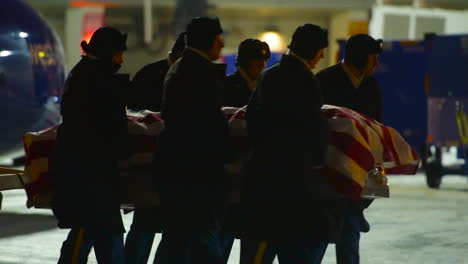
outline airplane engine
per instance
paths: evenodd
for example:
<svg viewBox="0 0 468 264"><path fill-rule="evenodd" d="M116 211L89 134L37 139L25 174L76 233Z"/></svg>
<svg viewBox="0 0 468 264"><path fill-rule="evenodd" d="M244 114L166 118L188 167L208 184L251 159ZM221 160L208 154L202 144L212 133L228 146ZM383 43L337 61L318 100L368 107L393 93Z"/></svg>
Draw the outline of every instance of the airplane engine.
<svg viewBox="0 0 468 264"><path fill-rule="evenodd" d="M4 155L22 149L22 137L26 132L42 130L60 122L59 103L65 76L63 47L57 35L34 9L21 0L2 0L0 11L0 116L0 154Z"/></svg>

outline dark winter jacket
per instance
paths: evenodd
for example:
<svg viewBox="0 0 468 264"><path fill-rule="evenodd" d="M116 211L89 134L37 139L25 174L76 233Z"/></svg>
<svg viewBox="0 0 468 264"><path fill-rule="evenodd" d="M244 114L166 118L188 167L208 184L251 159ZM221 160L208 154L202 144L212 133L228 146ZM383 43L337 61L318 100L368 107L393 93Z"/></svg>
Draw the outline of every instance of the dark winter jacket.
<svg viewBox="0 0 468 264"><path fill-rule="evenodd" d="M56 193L52 203L52 207L61 227L74 227L81 226L122 232L123 227L120 215L119 186L119 176L117 168L117 160L128 158L128 133L124 101L124 91L129 84L128 75L116 75L117 66L109 62L83 57L79 63L72 69L65 83L65 90L61 105L61 112L63 120L58 130L56 144L49 162L51 169L51 179Z"/></svg>
<svg viewBox="0 0 468 264"><path fill-rule="evenodd" d="M246 80L242 76L238 70L236 72L230 75L226 79L226 84L224 87L222 98L222 106L242 107L248 104L250 98L252 93L251 89L249 88Z"/></svg>
<svg viewBox="0 0 468 264"><path fill-rule="evenodd" d="M229 132L227 122L221 110L221 91L225 76L225 65L213 64L201 55L187 48L181 57L168 71L164 84L163 104L161 113L165 123L165 127L160 136L160 146L155 155L155 178L156 186L160 194L164 220L164 228L180 230L191 229L219 229L218 216L223 209L225 202L224 179L224 163L231 159L231 152L228 146Z"/></svg>
<svg viewBox="0 0 468 264"><path fill-rule="evenodd" d="M163 91L163 86L164 78L169 68L168 60L164 59L147 65L137 72L130 85L129 92L129 97L128 108L136 110L143 110L145 109L157 112L160 111Z"/></svg>
<svg viewBox="0 0 468 264"><path fill-rule="evenodd" d="M317 78L319 79L325 104L329 104L346 107L366 115L378 121L382 122L383 116L383 108L381 91L376 79L370 75L363 78L361 85L357 89L352 85L351 81L340 63L323 70L317 74Z"/></svg>
<svg viewBox="0 0 468 264"><path fill-rule="evenodd" d="M270 239L307 235L321 240L327 235L328 225L328 217L324 211L325 206L315 195L312 182L318 180L318 172L313 168L323 165L328 131L327 121L321 115L322 98L317 80L311 71L297 58L284 54L279 63L269 68L263 72L258 85L248 106L246 119L249 137L253 146L253 153L245 168L246 173L241 197L245 220L245 232L247 236L256 236L262 239Z"/></svg>

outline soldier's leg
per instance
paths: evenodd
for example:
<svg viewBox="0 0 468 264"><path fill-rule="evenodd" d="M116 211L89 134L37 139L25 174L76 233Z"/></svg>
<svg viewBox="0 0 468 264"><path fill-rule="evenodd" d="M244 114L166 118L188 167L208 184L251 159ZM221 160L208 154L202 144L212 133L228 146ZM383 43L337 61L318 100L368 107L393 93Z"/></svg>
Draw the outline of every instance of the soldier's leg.
<svg viewBox="0 0 468 264"><path fill-rule="evenodd" d="M361 230L360 223L360 217L361 209L354 207L350 207L346 214L344 219L344 223L342 235L342 239L336 245L336 252L337 264L358 264L360 261L359 251L360 231Z"/></svg>
<svg viewBox="0 0 468 264"><path fill-rule="evenodd" d="M149 231L143 226L147 218L151 218L152 212L144 209L136 208L134 212L132 224L130 230L127 235L125 242L125 253L126 263L141 264L147 264L155 236L155 232Z"/></svg>
<svg viewBox="0 0 468 264"><path fill-rule="evenodd" d="M66 240L63 243L61 248L60 257L57 264L71 264L69 263L78 264L86 264L88 259L89 252L90 252L94 242L92 238L87 231L83 228L72 228L69 233Z"/></svg>
<svg viewBox="0 0 468 264"><path fill-rule="evenodd" d="M327 248L328 242L324 241L319 241L308 238L296 238L292 239L284 240L278 242L276 247L277 251L278 259L280 264L310 263L311 264L320 264L325 254Z"/></svg>
<svg viewBox="0 0 468 264"><path fill-rule="evenodd" d="M232 248L235 238L235 237L234 233L225 231L222 232L221 231L219 237L221 249L223 256L225 262L223 263L228 263L228 261Z"/></svg>
<svg viewBox="0 0 468 264"><path fill-rule="evenodd" d="M116 264L125 264L124 248L123 233L117 232L118 233L106 232L101 232L97 231L93 233L94 239L95 237L94 249L97 261L100 264L105 264L109 263Z"/></svg>
<svg viewBox="0 0 468 264"><path fill-rule="evenodd" d="M190 263L196 264L201 263L224 264L224 256L222 252L219 236L219 232L215 231L193 231L192 234L192 241L190 251Z"/></svg>

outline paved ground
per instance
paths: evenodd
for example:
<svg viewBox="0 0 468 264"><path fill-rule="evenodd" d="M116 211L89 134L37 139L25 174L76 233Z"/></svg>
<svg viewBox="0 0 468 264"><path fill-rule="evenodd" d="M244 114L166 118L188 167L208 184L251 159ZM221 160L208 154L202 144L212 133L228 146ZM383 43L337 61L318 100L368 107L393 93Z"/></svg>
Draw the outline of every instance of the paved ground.
<svg viewBox="0 0 468 264"><path fill-rule="evenodd" d="M468 183L466 178L457 176L445 176L440 190L430 190L425 185L425 181L422 175L414 176L394 176L390 178L392 198L375 201L366 214L372 228L370 233L363 235L361 246L361 263L382 264L404 263L408 264L417 263L431 264L448 263L468 263ZM61 243L66 235L66 231L55 228L55 221L49 210L26 209L24 192L19 190L4 192L4 198L3 207L0 213L0 264L49 264L56 263ZM328 264L335 263L333 247L330 247L323 262ZM239 247L236 243L229 263L238 263ZM131 215L126 215L124 219L127 227L131 224ZM88 263L96 263L93 253ZM152 256L159 239L157 235L157 240L153 249Z"/></svg>

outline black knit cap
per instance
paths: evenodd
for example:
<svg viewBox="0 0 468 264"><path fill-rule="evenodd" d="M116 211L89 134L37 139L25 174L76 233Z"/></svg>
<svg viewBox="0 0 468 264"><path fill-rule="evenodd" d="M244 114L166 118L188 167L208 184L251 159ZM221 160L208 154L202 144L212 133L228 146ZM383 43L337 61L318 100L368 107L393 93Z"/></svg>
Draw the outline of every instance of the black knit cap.
<svg viewBox="0 0 468 264"><path fill-rule="evenodd" d="M367 60L368 55L375 54L380 54L382 51L382 40L380 39L376 40L372 37L366 34L357 34L352 36L346 41L345 52L344 54L345 60L351 63L359 69L363 69Z"/></svg>
<svg viewBox="0 0 468 264"><path fill-rule="evenodd" d="M311 59L316 55L317 51L328 46L328 32L327 30L316 25L310 24L305 24L298 27L293 34L291 42L288 47L295 53L305 59Z"/></svg>
<svg viewBox="0 0 468 264"><path fill-rule="evenodd" d="M123 51L127 50L126 42L127 38L127 34L123 33L116 29L111 27L101 27L94 32L89 42L83 41L81 43L81 47L86 53L90 53L100 58L111 58L115 53L119 51Z"/></svg>
<svg viewBox="0 0 468 264"><path fill-rule="evenodd" d="M186 35L187 46L204 50L210 49L213 41L216 36L222 34L223 30L217 17L196 17L190 21L190 22L187 26L186 31L187 37Z"/></svg>
<svg viewBox="0 0 468 264"><path fill-rule="evenodd" d="M186 45L185 42L186 32L183 32L178 35L178 36L171 49L170 53L171 59L175 61L179 58L181 57Z"/></svg>
<svg viewBox="0 0 468 264"><path fill-rule="evenodd" d="M257 39L248 38L241 42L238 48L238 52L236 60L238 64L242 67L247 67L250 62L255 59L261 59L268 60L271 55L270 49L268 44Z"/></svg>

